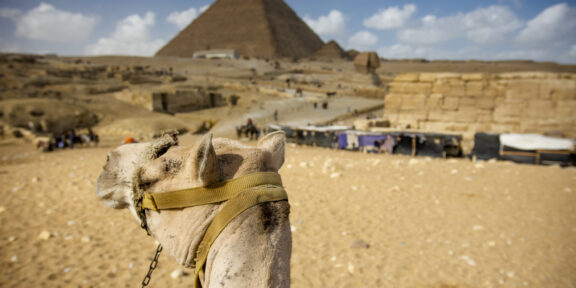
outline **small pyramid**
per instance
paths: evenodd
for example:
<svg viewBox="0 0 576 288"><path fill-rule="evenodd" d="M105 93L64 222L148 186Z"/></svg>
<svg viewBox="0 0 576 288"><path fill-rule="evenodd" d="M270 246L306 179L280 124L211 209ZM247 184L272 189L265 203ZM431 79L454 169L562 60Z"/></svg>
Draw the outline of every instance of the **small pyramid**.
<svg viewBox="0 0 576 288"><path fill-rule="evenodd" d="M157 56L192 57L195 51L218 49L233 49L238 51L239 55L260 58L299 58L308 57L323 46L323 42L298 16L283 0L218 0L155 54Z"/></svg>
<svg viewBox="0 0 576 288"><path fill-rule="evenodd" d="M318 60L324 61L329 60L345 60L349 59L347 54L341 47L337 42L332 40L327 43L312 56L311 58Z"/></svg>

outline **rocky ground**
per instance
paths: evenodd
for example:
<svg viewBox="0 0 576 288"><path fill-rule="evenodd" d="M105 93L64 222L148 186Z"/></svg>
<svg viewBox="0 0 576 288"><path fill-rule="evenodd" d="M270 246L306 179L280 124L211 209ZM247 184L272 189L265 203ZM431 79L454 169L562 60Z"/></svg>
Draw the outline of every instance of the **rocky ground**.
<svg viewBox="0 0 576 288"><path fill-rule="evenodd" d="M426 288L519 287L576 287L576 169L523 165L500 162L476 163L465 160L444 160L365 154L295 146L288 144L286 163L280 171L290 197L293 238L292 271L292 287L422 287ZM1 142L0 150L0 287L138 287L155 252L155 243L138 226L128 211L113 210L100 204L94 194L94 184L108 153L121 139L103 138L102 146L45 153L36 152L30 144L17 140ZM178 265L167 255L163 255L150 287L183 287L192 285L191 270L179 276ZM194 137L184 137L183 144L194 142Z"/></svg>

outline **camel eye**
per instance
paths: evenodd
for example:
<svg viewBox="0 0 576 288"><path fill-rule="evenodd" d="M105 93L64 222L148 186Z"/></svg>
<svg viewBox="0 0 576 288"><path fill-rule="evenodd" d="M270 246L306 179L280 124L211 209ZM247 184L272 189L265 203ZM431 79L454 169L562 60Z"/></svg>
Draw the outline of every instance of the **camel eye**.
<svg viewBox="0 0 576 288"><path fill-rule="evenodd" d="M166 145L155 151L154 155L154 159L158 158L165 154L166 154L170 147L171 146Z"/></svg>

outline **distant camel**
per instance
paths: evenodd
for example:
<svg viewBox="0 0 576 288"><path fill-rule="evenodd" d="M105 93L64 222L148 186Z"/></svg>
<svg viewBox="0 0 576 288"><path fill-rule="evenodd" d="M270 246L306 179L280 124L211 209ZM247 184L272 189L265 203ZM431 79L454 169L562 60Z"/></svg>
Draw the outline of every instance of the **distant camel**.
<svg viewBox="0 0 576 288"><path fill-rule="evenodd" d="M256 147L246 146L239 142L227 139L217 138L213 140L211 135L207 135L196 145L182 147L177 145L177 137L166 135L151 143L143 143L122 145L109 153L107 162L97 181L96 194L105 205L118 209L128 208L141 223L145 223L150 234L183 266L193 268L196 264L196 256L203 247L205 233L211 229L213 220L220 217L219 213L232 205L233 200L198 206L155 211L149 208L142 214L139 204L140 195L146 194L143 205L152 198L156 199L155 205L163 205L157 197L193 187L208 187L203 197L216 197L210 191L243 183L258 181L247 179L260 177L277 179L271 182L280 182L277 173L284 161L285 134L273 133L262 138ZM209 248L204 264L199 264L203 270L196 278L194 287L290 287L290 258L292 241L289 220L289 203L283 200L274 200L252 206L232 219L223 229ZM280 184L265 182L244 190L254 194L269 190L286 195ZM261 200L269 196L261 195L253 199Z"/></svg>

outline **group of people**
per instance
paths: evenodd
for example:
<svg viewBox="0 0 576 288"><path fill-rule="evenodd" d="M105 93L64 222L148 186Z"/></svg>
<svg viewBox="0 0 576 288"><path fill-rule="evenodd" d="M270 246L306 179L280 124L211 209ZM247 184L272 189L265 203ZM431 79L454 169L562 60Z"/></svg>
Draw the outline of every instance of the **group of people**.
<svg viewBox="0 0 576 288"><path fill-rule="evenodd" d="M75 145L88 146L93 144L97 146L99 142L99 136L94 133L92 129L88 129L87 133L78 133L73 129L69 129L62 133L53 133L49 141L41 141L37 143L38 148L45 152L53 151L57 149L67 149L65 148L74 149Z"/></svg>

